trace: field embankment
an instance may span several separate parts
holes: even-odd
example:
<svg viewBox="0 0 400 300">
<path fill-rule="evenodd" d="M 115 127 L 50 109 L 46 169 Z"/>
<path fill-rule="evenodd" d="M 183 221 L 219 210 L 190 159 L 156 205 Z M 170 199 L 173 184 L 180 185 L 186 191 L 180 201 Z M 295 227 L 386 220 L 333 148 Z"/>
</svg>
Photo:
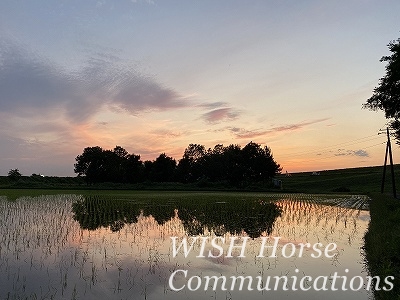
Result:
<svg viewBox="0 0 400 300">
<path fill-rule="evenodd" d="M 313 175 L 313 172 L 294 173 L 287 177 L 285 173 L 276 177 L 282 181 L 282 186 L 284 191 L 291 192 L 322 193 L 332 193 L 340 192 L 356 194 L 365 194 L 373 192 L 379 192 L 381 188 L 382 177 L 383 173 L 383 166 L 376 166 L 372 167 L 352 168 L 346 169 L 328 170 L 316 172 L 317 175 Z M 391 192 L 392 190 L 390 168 L 388 165 L 386 169 L 385 186 L 385 192 Z M 400 165 L 394 165 L 394 173 L 400 176 Z M 396 179 L 396 184 L 397 188 L 400 188 L 400 181 Z"/>
<path fill-rule="evenodd" d="M 89 190 L 155 190 L 186 191 L 244 191 L 277 192 L 312 193 L 339 193 L 364 194 L 380 191 L 383 171 L 383 166 L 370 167 L 330 170 L 319 171 L 317 176 L 312 172 L 294 173 L 289 176 L 282 174 L 275 177 L 282 182 L 282 189 L 273 186 L 272 181 L 253 183 L 245 183 L 239 186 L 234 186 L 230 185 L 226 182 L 211 182 L 204 179 L 192 183 L 166 182 L 145 182 L 134 184 L 112 183 L 100 183 L 87 185 L 82 177 L 23 176 L 17 181 L 11 181 L 5 176 L 0 176 L 0 189 L 46 189 Z M 385 185 L 385 191 L 390 192 L 392 188 L 390 172 L 390 168 L 387 166 Z M 400 165 L 395 165 L 395 174 L 400 174 Z M 396 187 L 400 187 L 400 182 L 398 182 Z"/>
<path fill-rule="evenodd" d="M 400 199 L 394 199 L 392 196 L 378 193 L 374 193 L 369 196 L 373 199 L 370 203 L 370 213 L 371 219 L 368 230 L 364 238 L 365 242 L 364 247 L 368 263 L 368 267 L 370 274 L 384 278 L 388 276 L 395 276 L 393 291 L 375 291 L 375 300 L 388 299 L 400 299 Z"/>
</svg>

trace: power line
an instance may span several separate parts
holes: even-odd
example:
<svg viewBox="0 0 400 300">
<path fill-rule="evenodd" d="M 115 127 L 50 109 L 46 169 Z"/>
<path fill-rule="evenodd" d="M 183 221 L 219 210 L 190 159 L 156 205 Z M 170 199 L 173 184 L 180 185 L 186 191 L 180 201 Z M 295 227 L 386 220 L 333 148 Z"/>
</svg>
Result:
<svg viewBox="0 0 400 300">
<path fill-rule="evenodd" d="M 342 156 L 352 156 L 348 154 L 339 155 L 335 154 L 334 155 L 328 156 L 322 156 L 318 158 L 303 160 L 302 159 L 301 163 L 306 162 L 311 162 L 326 159 Z M 382 142 L 377 144 L 376 144 L 365 147 L 362 148 L 366 149 L 374 147 L 385 144 L 387 142 Z"/>
<path fill-rule="evenodd" d="M 337 150 L 338 147 L 343 146 L 350 146 L 376 140 L 378 139 L 382 139 L 382 136 L 375 135 L 371 135 L 365 137 L 350 141 L 336 144 L 326 147 L 324 147 L 314 151 L 304 151 L 287 154 L 287 156 L 293 157 L 300 156 L 307 154 L 311 155 L 312 154 L 318 154 L 326 152 L 330 152 L 334 150 Z M 366 147 L 362 147 L 365 149 L 366 148 L 372 147 L 370 146 Z M 374 145 L 371 146 L 373 146 L 380 145 L 378 144 Z"/>
</svg>

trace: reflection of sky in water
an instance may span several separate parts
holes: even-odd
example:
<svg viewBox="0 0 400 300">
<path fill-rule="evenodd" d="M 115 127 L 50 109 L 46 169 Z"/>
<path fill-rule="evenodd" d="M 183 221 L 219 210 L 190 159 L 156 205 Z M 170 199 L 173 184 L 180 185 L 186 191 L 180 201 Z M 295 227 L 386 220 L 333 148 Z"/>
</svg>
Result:
<svg viewBox="0 0 400 300">
<path fill-rule="evenodd" d="M 77 222 L 72 219 L 71 206 L 72 202 L 79 200 L 79 196 L 49 196 L 32 199 L 21 199 L 15 202 L 0 201 L 0 209 L 4 217 L 0 220 L 0 271 L 0 294 L 1 298 L 91 299 L 242 299 L 320 299 L 368 299 L 366 290 L 341 292 L 301 291 L 228 291 L 213 291 L 212 287 L 194 292 L 184 289 L 176 293 L 169 288 L 168 280 L 173 271 L 180 269 L 188 270 L 188 276 L 243 276 L 263 277 L 284 275 L 301 277 L 306 276 L 329 276 L 336 272 L 341 276 L 345 275 L 349 278 L 360 275 L 366 277 L 366 273 L 360 247 L 369 221 L 369 212 L 318 204 L 311 200 L 303 201 L 284 199 L 275 202 L 284 211 L 276 221 L 271 237 L 281 237 L 277 258 L 257 258 L 261 243 L 260 238 L 249 239 L 244 257 L 196 258 L 201 248 L 201 242 L 196 242 L 192 251 L 186 259 L 180 252 L 176 258 L 172 257 L 170 236 L 185 237 L 185 230 L 178 216 L 160 226 L 152 216 L 139 216 L 137 223 L 127 224 L 118 232 L 112 232 L 107 227 L 92 231 L 82 230 Z M 305 250 L 302 258 L 293 257 L 284 259 L 279 251 L 285 243 L 319 243 L 324 245 L 333 242 L 339 246 L 334 258 L 310 258 L 311 250 Z M 186 283 L 179 275 L 173 283 L 178 287 Z M 215 237 L 214 232 L 206 232 L 204 236 Z M 231 237 L 230 233 L 223 235 L 227 240 Z M 222 246 L 227 250 L 229 241 Z M 207 245 L 205 254 L 211 248 Z"/>
</svg>

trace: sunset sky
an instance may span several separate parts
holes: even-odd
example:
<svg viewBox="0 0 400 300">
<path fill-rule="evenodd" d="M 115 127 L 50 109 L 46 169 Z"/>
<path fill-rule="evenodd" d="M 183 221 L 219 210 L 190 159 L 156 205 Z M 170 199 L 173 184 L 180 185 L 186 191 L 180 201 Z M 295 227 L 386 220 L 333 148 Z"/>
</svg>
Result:
<svg viewBox="0 0 400 300">
<path fill-rule="evenodd" d="M 400 37 L 400 1 L 357 0 L 353 1 L 167 1 L 152 0 L 54 1 L 2 0 L 0 6 L 0 175 L 6 175 L 11 168 L 18 168 L 24 176 L 36 173 L 53 176 L 73 176 L 75 158 L 85 147 L 100 146 L 108 150 L 120 145 L 130 153 L 140 154 L 143 160 L 153 160 L 162 152 L 179 160 L 189 143 L 203 144 L 207 148 L 220 144 L 246 144 L 251 141 L 270 147 L 277 162 L 288 172 L 313 171 L 383 164 L 386 136 L 376 134 L 386 123 L 383 112 L 373 112 L 361 108 L 385 73 L 385 64 L 379 61 L 382 56 L 390 54 L 386 44 Z M 394 146 L 394 162 L 400 157 L 399 147 Z"/>
</svg>

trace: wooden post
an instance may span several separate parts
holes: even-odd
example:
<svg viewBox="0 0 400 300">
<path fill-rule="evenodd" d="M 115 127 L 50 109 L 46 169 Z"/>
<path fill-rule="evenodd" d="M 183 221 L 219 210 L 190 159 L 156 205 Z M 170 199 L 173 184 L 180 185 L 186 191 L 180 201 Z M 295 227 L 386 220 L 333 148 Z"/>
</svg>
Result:
<svg viewBox="0 0 400 300">
<path fill-rule="evenodd" d="M 388 143 L 389 153 L 390 162 L 391 168 L 391 177 L 392 181 L 393 195 L 395 199 L 396 197 L 396 192 L 395 181 L 394 170 L 392 154 L 390 138 L 389 133 L 389 129 L 387 128 Z"/>
<path fill-rule="evenodd" d="M 389 133 L 389 129 L 388 126 L 386 130 L 387 134 L 387 143 L 385 157 L 383 172 L 382 182 L 381 187 L 381 193 L 383 193 L 384 189 L 385 177 L 386 171 L 387 159 L 388 153 L 389 155 L 391 170 L 391 176 L 393 193 L 393 197 L 395 198 L 397 197 L 396 192 L 395 182 L 394 169 L 392 153 L 390 137 Z"/>
<path fill-rule="evenodd" d="M 381 193 L 385 192 L 384 191 L 385 178 L 386 170 L 387 161 L 388 151 L 389 145 L 387 141 L 386 146 L 386 150 L 384 163 L 383 170 L 383 174 L 381 186 Z"/>
</svg>

